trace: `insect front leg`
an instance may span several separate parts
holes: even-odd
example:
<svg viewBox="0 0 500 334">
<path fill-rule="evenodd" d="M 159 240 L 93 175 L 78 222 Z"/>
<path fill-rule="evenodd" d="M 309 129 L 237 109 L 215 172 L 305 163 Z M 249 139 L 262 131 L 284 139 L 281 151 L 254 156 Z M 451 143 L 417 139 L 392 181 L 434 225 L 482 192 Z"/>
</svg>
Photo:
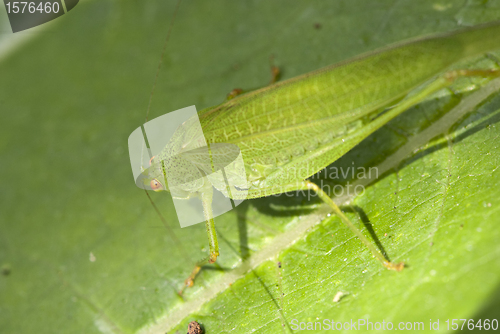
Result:
<svg viewBox="0 0 500 334">
<path fill-rule="evenodd" d="M 212 208 L 213 188 L 208 186 L 201 195 L 202 202 L 204 215 L 206 220 L 206 228 L 209 241 L 209 245 L 210 253 L 208 261 L 210 263 L 214 263 L 219 255 L 219 250 L 217 238 L 213 216 Z"/>
<path fill-rule="evenodd" d="M 182 294 L 185 288 L 194 286 L 194 280 L 200 271 L 203 265 L 215 263 L 217 258 L 219 255 L 219 249 L 212 209 L 213 187 L 205 187 L 202 192 L 200 196 L 202 203 L 204 216 L 206 220 L 206 228 L 209 241 L 209 251 L 210 253 L 208 258 L 204 259 L 196 264 L 195 267 L 189 276 L 185 281 L 185 285 L 179 293 Z"/>
</svg>

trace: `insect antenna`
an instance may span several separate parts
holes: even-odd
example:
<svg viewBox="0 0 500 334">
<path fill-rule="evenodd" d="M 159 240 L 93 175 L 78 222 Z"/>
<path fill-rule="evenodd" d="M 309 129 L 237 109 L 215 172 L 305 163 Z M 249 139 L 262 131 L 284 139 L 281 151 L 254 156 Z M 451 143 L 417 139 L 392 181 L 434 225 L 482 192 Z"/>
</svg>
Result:
<svg viewBox="0 0 500 334">
<path fill-rule="evenodd" d="M 172 229 L 168 224 L 166 220 L 163 216 L 154 202 L 151 197 L 147 190 L 145 190 L 145 192 L 151 204 L 157 213 L 164 226 L 167 230 L 168 234 L 176 246 L 179 252 L 184 258 L 188 263 L 192 260 L 187 257 L 186 253 L 182 250 L 182 246 L 179 240 Z"/>
<path fill-rule="evenodd" d="M 151 92 L 148 103 L 146 116 L 144 123 L 147 123 L 151 106 L 152 100 L 161 68 L 162 66 L 164 56 L 168 42 L 170 38 L 171 32 L 182 0 L 178 0 L 175 7 L 171 22 L 170 23 L 165 40 L 163 44 L 162 50 Z M 182 245 L 172 229 L 168 224 L 166 220 L 163 216 L 154 202 L 151 197 L 147 190 L 145 189 L 146 196 L 147 196 L 151 204 L 160 218 L 164 226 L 167 230 L 168 234 L 176 246 L 179 252 L 183 256 L 186 261 L 190 262 L 190 260 L 182 249 Z M 149 145 L 147 145 L 148 149 L 149 151 Z M 154 157 L 150 158 L 153 159 Z"/>
<path fill-rule="evenodd" d="M 161 54 L 156 73 L 153 85 L 149 99 L 147 110 L 145 121 L 145 123 L 147 122 L 152 101 L 157 82 L 162 65 L 164 56 L 166 49 L 166 47 L 170 38 L 171 33 L 178 11 L 180 4 L 182 0 L 178 0 L 175 7 L 172 19 L 169 26 L 165 40 L 163 46 Z"/>
</svg>

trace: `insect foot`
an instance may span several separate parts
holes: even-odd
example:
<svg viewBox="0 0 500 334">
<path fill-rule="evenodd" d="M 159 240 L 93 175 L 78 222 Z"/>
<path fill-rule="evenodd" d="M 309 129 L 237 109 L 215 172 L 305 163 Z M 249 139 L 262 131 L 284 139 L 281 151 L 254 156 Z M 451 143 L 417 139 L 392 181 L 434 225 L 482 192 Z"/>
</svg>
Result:
<svg viewBox="0 0 500 334">
<path fill-rule="evenodd" d="M 398 271 L 398 272 L 403 270 L 405 266 L 404 262 L 394 263 L 386 261 L 386 262 L 383 263 L 384 267 L 385 267 L 390 270 Z"/>
</svg>

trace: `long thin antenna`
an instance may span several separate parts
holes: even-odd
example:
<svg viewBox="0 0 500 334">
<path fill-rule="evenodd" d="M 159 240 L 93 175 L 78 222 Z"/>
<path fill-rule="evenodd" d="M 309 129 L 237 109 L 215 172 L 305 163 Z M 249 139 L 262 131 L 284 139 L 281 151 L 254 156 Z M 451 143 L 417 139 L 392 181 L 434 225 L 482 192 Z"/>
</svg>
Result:
<svg viewBox="0 0 500 334">
<path fill-rule="evenodd" d="M 162 66 L 164 56 L 168 42 L 170 38 L 171 32 L 182 0 L 178 0 L 175 8 L 171 22 L 168 29 L 164 44 L 162 50 L 155 77 L 149 100 L 146 114 L 145 123 L 147 123 L 152 100 L 161 68 Z M 179 251 L 186 261 L 190 262 L 190 260 L 187 256 L 185 252 L 182 251 L 182 247 L 180 242 L 173 231 L 167 223 L 165 219 L 150 196 L 147 190 L 145 188 L 145 192 L 150 202 L 154 208 L 163 224 L 167 230 L 170 237 L 171 237 Z M 146 138 L 146 136 L 143 137 Z"/>
<path fill-rule="evenodd" d="M 189 264 L 190 260 L 186 254 L 183 250 L 182 246 L 179 240 L 171 228 L 168 224 L 166 220 L 161 213 L 155 203 L 154 203 L 147 190 L 145 190 L 145 192 L 150 202 L 159 216 L 163 224 L 167 230 L 170 237 L 173 241 L 178 249 L 180 254 L 184 257 L 184 258 Z"/>
<path fill-rule="evenodd" d="M 171 32 L 172 31 L 176 16 L 182 0 L 178 0 L 176 6 L 174 10 L 174 13 L 169 27 L 167 33 L 163 46 L 160 59 L 156 73 L 155 78 L 150 96 L 148 104 L 146 117 L 145 119 L 145 123 L 147 122 L 154 92 L 156 87 L 157 81 L 163 61 L 164 56 L 166 48 L 167 45 L 170 38 Z"/>
</svg>

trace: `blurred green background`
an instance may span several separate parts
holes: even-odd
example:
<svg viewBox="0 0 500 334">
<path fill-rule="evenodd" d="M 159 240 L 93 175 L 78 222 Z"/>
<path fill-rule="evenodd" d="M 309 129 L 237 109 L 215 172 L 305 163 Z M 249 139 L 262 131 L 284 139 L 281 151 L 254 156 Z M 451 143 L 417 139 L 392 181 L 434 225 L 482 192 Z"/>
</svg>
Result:
<svg viewBox="0 0 500 334">
<path fill-rule="evenodd" d="M 178 292 L 195 263 L 207 253 L 207 239 L 203 223 L 180 230 L 169 194 L 151 194 L 171 229 L 167 231 L 142 190 L 133 185 L 126 138 L 143 122 L 165 36 L 176 4 L 172 1 L 87 0 L 46 26 L 12 35 L 2 5 L 0 45 L 0 333 L 87 333 L 186 332 L 188 321 L 198 320 L 208 333 L 293 333 L 292 320 L 307 321 L 366 319 L 371 321 L 424 322 L 426 331 L 430 320 L 440 319 L 440 332 L 447 332 L 444 320 L 457 318 L 499 318 L 500 275 L 498 213 L 500 205 L 499 130 L 500 96 L 493 96 L 457 124 L 452 135 L 438 139 L 374 183 L 353 204 L 364 212 L 387 254 L 410 265 L 403 273 L 386 272 L 336 219 L 320 220 L 325 211 L 312 209 L 304 196 L 259 199 L 245 202 L 237 209 L 216 219 L 222 253 L 217 265 L 203 271 L 193 288 L 179 298 Z M 341 0 L 317 3 L 281 1 L 182 1 L 166 52 L 153 98 L 150 119 L 192 104 L 199 110 L 222 102 L 231 89 L 265 86 L 270 79 L 269 60 L 271 54 L 286 79 L 404 39 L 500 19 L 499 1 L 363 1 Z M 358 146 L 334 166 L 374 166 L 458 103 L 472 83 L 467 81 L 452 94 L 448 91 L 402 115 Z M 237 273 L 233 285 L 217 286 L 229 277 L 227 273 L 305 222 L 316 224 L 295 243 L 279 246 L 276 255 L 245 274 Z M 338 290 L 346 294 L 339 304 L 332 301 Z M 362 226 L 362 217 L 351 212 L 350 217 Z M 480 63 L 493 67 L 493 56 Z M 208 297 L 213 290 L 222 291 L 216 297 Z"/>
</svg>

